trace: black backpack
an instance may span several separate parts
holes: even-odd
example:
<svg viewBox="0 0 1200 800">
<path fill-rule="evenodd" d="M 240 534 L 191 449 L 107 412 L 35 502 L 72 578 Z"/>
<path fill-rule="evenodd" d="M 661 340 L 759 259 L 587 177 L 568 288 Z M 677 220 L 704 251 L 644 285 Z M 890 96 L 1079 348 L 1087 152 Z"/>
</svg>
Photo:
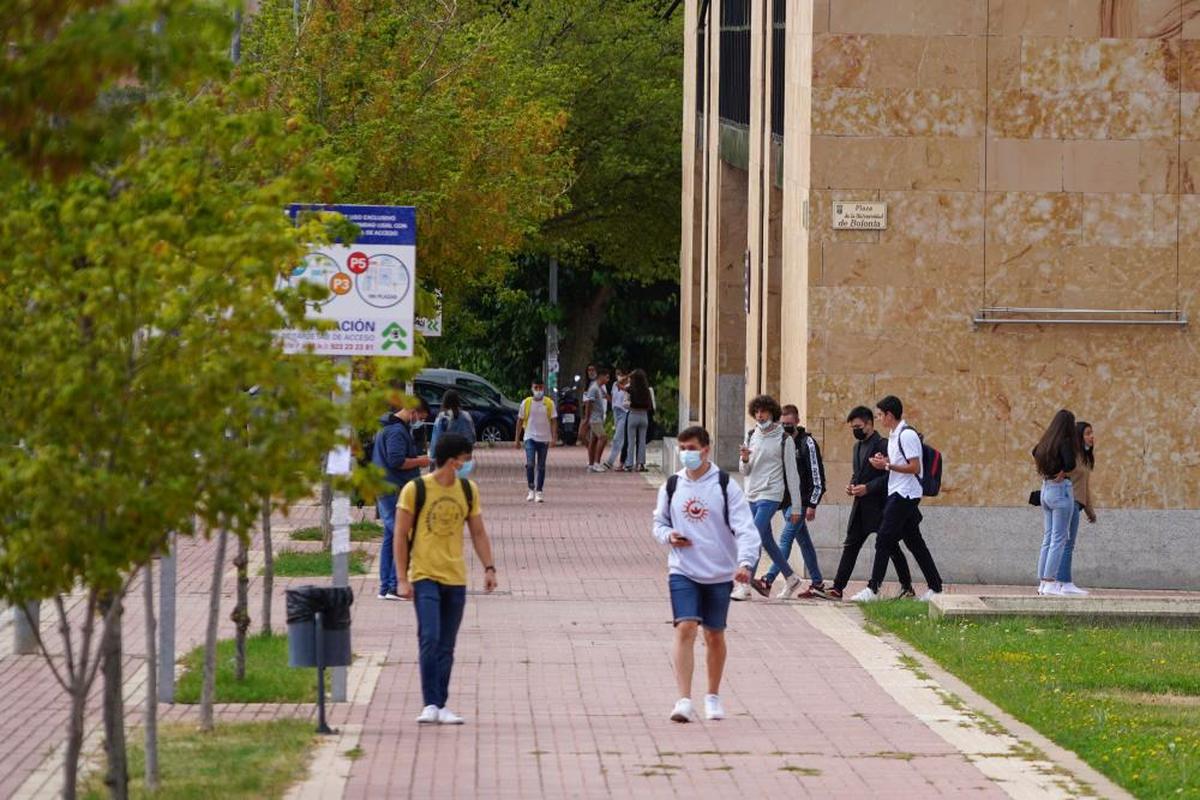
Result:
<svg viewBox="0 0 1200 800">
<path fill-rule="evenodd" d="M 730 476 L 726 471 L 718 469 L 718 480 L 722 492 L 724 504 L 724 520 L 727 528 L 729 526 L 729 514 L 728 487 L 730 480 Z M 671 505 L 674 494 L 676 490 L 679 478 L 679 474 L 672 474 L 667 478 L 666 487 L 668 504 L 667 505 L 667 516 L 668 524 L 673 525 L 673 521 L 671 517 Z"/>
<path fill-rule="evenodd" d="M 923 435 L 914 428 L 905 426 L 917 434 L 921 444 L 921 459 L 922 473 L 919 479 L 923 496 L 933 497 L 939 495 L 942 478 L 944 462 L 941 452 L 929 444 L 925 442 Z M 902 439 L 898 437 L 897 442 L 902 456 L 907 462 L 908 456 L 904 453 Z"/>
</svg>

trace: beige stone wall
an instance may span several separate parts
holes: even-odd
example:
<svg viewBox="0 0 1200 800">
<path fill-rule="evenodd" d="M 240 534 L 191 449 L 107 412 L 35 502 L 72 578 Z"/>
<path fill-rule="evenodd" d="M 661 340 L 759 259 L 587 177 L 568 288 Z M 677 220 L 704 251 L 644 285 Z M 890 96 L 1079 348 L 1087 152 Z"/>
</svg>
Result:
<svg viewBox="0 0 1200 800">
<path fill-rule="evenodd" d="M 1099 468 L 1094 484 L 1103 506 L 1175 508 L 1200 506 L 1200 465 L 1189 436 L 1200 377 L 1195 327 L 972 326 L 974 313 L 984 305 L 1184 310 L 1194 318 L 1200 265 L 1200 203 L 1194 184 L 1200 173 L 1200 1 L 1172 0 L 835 0 L 815 5 L 811 82 L 811 141 L 787 141 L 786 163 L 794 177 L 809 146 L 809 184 L 792 179 L 785 186 L 785 224 L 797 226 L 798 197 L 810 203 L 810 226 L 803 232 L 785 232 L 784 325 L 802 329 L 784 340 L 784 395 L 803 382 L 809 425 L 822 435 L 831 485 L 845 482 L 851 442 L 842 422 L 849 408 L 893 392 L 905 400 L 912 422 L 946 453 L 949 468 L 941 504 L 973 506 L 1018 506 L 1035 483 L 1028 451 L 1056 409 L 1065 405 L 1097 426 Z M 836 199 L 887 201 L 890 227 L 884 232 L 834 232 L 829 218 Z M 796 277 L 807 279 L 807 297 L 786 308 Z M 789 56 L 805 47 L 789 29 Z M 803 74 L 793 93 L 803 96 Z"/>
</svg>

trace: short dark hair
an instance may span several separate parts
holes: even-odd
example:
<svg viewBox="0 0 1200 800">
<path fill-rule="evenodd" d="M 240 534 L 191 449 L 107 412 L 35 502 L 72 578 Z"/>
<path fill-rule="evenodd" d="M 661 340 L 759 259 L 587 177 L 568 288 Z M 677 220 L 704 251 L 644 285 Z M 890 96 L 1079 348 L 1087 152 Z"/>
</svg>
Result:
<svg viewBox="0 0 1200 800">
<path fill-rule="evenodd" d="M 596 370 L 597 376 L 603 375 L 606 376 L 612 375 L 608 367 L 597 367 Z"/>
<path fill-rule="evenodd" d="M 865 406 L 860 405 L 852 409 L 849 413 L 846 419 L 846 423 L 851 423 L 857 419 L 865 423 L 874 423 L 874 416 L 871 410 Z"/>
<path fill-rule="evenodd" d="M 756 397 L 751 400 L 748 409 L 750 416 L 755 416 L 759 410 L 767 410 L 770 414 L 773 421 L 778 421 L 783 412 L 779 404 L 773 397 L 764 394 Z"/>
<path fill-rule="evenodd" d="M 428 402 L 423 398 L 417 397 L 416 402 L 412 407 L 413 410 L 422 413 L 427 418 L 430 414 L 430 408 Z"/>
<path fill-rule="evenodd" d="M 682 442 L 697 442 L 702 447 L 706 447 L 710 446 L 711 440 L 709 433 L 703 426 L 696 425 L 688 427 L 681 431 L 677 437 L 677 441 Z"/>
<path fill-rule="evenodd" d="M 887 395 L 875 405 L 882 413 L 890 413 L 897 419 L 903 418 L 903 405 L 898 397 L 891 395 Z"/>
<path fill-rule="evenodd" d="M 470 440 L 459 434 L 446 432 L 439 436 L 436 443 L 434 453 L 436 466 L 441 467 L 449 460 L 465 454 L 471 454 L 473 450 L 473 445 Z"/>
<path fill-rule="evenodd" d="M 781 415 L 792 415 L 799 418 L 799 411 L 797 406 L 793 404 L 786 404 L 782 406 Z"/>
</svg>

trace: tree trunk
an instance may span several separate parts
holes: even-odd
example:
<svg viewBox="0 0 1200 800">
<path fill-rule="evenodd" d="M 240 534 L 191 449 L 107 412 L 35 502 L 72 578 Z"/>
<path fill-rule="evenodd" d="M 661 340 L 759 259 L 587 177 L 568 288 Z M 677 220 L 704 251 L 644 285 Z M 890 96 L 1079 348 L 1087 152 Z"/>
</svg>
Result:
<svg viewBox="0 0 1200 800">
<path fill-rule="evenodd" d="M 107 770 L 105 781 L 110 797 L 116 800 L 128 800 L 128 771 L 124 719 L 123 676 L 122 663 L 122 642 L 123 590 L 109 594 L 102 602 L 101 607 L 104 613 L 104 622 L 101 646 L 103 685 L 103 715 L 104 743 L 107 759 Z"/>
<path fill-rule="evenodd" d="M 273 557 L 273 548 L 271 528 L 271 514 L 272 508 L 270 496 L 264 496 L 262 503 L 262 535 L 264 558 L 262 589 L 263 596 L 262 603 L 262 617 L 261 633 L 266 636 L 272 635 L 272 626 L 271 613 L 273 593 L 274 570 Z"/>
<path fill-rule="evenodd" d="M 251 621 L 248 611 L 249 578 L 248 573 L 248 536 L 239 536 L 237 553 L 234 560 L 234 564 L 237 570 L 236 595 L 235 607 L 231 614 L 231 619 L 235 625 L 235 677 L 239 682 L 245 680 L 246 660 L 246 637 Z"/>
<path fill-rule="evenodd" d="M 151 792 L 158 788 L 157 712 L 158 698 L 157 628 L 154 610 L 154 562 L 152 558 L 145 566 L 143 592 L 145 624 L 147 676 L 144 716 L 144 780 L 146 789 Z"/>
<path fill-rule="evenodd" d="M 218 534 L 210 592 L 208 616 L 205 643 L 205 653 L 200 708 L 200 727 L 202 731 L 211 732 L 214 726 L 213 711 L 215 688 L 216 654 L 222 579 L 228 534 L 222 527 Z"/>
<path fill-rule="evenodd" d="M 331 549 L 332 541 L 332 511 L 333 489 L 330 477 L 325 477 L 322 482 L 321 493 L 321 527 L 323 547 L 327 551 Z"/>
<path fill-rule="evenodd" d="M 561 374 L 565 377 L 560 383 L 564 387 L 573 381 L 575 375 L 585 376 L 586 365 L 592 361 L 601 326 L 606 316 L 608 304 L 614 293 L 612 286 L 603 286 L 590 296 L 587 302 L 568 309 L 566 322 L 567 332 L 561 351 L 560 361 L 562 368 Z"/>
<path fill-rule="evenodd" d="M 64 646 L 67 674 L 60 682 L 68 692 L 70 699 L 67 737 L 63 767 L 63 796 L 65 800 L 75 800 L 78 792 L 78 772 L 84 734 L 86 702 L 95 676 L 94 666 L 91 661 L 97 599 L 97 591 L 90 588 L 80 636 L 78 654 L 74 653 L 72 632 L 61 596 L 56 598 L 55 605 L 59 618 L 59 631 Z M 38 641 L 41 652 L 54 674 L 58 677 L 53 658 L 45 648 L 45 644 L 39 634 Z"/>
</svg>

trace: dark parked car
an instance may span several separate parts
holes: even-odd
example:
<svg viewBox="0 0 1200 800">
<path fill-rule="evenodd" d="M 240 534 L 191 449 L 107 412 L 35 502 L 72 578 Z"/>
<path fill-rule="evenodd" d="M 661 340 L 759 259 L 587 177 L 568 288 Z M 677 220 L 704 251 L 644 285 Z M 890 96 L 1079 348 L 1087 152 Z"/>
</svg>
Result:
<svg viewBox="0 0 1200 800">
<path fill-rule="evenodd" d="M 440 411 L 442 397 L 447 390 L 453 389 L 459 393 L 463 407 L 471 415 L 475 425 L 477 441 L 493 443 L 513 440 L 516 428 L 517 410 L 504 405 L 493 399 L 471 391 L 461 385 L 453 386 L 419 379 L 414 382 L 414 392 L 429 405 L 431 413 L 430 424 Z"/>
</svg>

